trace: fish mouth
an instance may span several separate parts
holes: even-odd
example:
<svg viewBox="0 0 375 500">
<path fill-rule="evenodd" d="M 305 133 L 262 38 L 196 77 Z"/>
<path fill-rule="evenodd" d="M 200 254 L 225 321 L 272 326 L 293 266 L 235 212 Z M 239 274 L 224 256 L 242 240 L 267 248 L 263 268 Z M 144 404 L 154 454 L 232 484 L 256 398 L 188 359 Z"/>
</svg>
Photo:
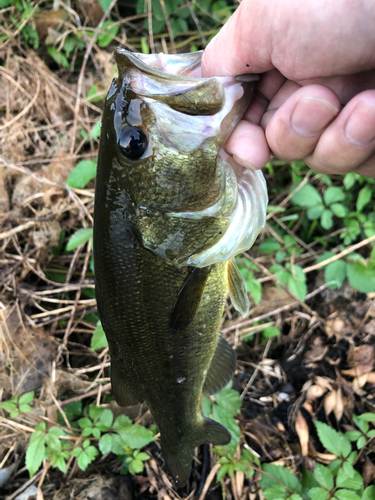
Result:
<svg viewBox="0 0 375 500">
<path fill-rule="evenodd" d="M 201 60 L 203 51 L 177 55 L 132 53 L 119 48 L 115 52 L 115 58 L 119 68 L 119 77 L 139 96 L 151 107 L 156 117 L 160 134 L 164 143 L 183 154 L 188 154 L 198 150 L 208 137 L 217 137 L 219 162 L 222 169 L 222 178 L 226 180 L 220 199 L 202 210 L 195 207 L 186 207 L 168 213 L 169 217 L 192 219 L 211 217 L 225 218 L 229 220 L 228 228 L 219 240 L 209 248 L 188 257 L 180 265 L 203 267 L 228 260 L 251 247 L 259 233 L 265 227 L 268 198 L 265 180 L 261 171 L 250 170 L 240 165 L 221 147 L 242 117 L 253 96 L 258 75 L 243 75 L 239 77 L 223 77 L 201 78 Z"/>
</svg>

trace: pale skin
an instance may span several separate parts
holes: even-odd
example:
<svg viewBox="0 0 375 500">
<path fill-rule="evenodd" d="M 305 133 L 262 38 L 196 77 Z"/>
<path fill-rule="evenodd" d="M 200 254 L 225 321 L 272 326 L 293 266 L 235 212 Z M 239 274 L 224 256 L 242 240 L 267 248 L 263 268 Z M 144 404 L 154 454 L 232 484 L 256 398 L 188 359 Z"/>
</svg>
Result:
<svg viewBox="0 0 375 500">
<path fill-rule="evenodd" d="M 242 165 L 257 169 L 264 167 L 272 154 L 286 160 L 304 160 L 309 167 L 318 172 L 330 174 L 343 174 L 353 171 L 369 177 L 375 176 L 375 0 L 242 0 L 240 6 L 219 33 L 205 49 L 202 62 L 202 76 L 230 76 L 258 72 L 261 76 L 256 95 L 245 114 L 226 144 L 227 152 L 234 155 Z"/>
</svg>

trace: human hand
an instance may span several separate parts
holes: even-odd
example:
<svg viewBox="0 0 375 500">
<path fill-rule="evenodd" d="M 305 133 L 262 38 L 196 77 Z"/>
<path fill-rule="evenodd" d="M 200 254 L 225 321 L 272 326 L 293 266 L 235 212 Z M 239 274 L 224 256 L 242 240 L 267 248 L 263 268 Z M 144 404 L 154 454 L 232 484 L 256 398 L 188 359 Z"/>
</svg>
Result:
<svg viewBox="0 0 375 500">
<path fill-rule="evenodd" d="M 247 73 L 262 73 L 255 96 L 244 116 L 226 143 L 225 149 L 244 165 L 254 168 L 261 168 L 268 162 L 270 153 L 287 160 L 304 160 L 309 167 L 318 172 L 342 174 L 352 171 L 375 178 L 375 10 L 373 0 L 266 0 L 243 0 L 239 7 L 217 36 L 210 42 L 204 52 L 202 62 L 202 76 L 232 76 Z"/>
</svg>

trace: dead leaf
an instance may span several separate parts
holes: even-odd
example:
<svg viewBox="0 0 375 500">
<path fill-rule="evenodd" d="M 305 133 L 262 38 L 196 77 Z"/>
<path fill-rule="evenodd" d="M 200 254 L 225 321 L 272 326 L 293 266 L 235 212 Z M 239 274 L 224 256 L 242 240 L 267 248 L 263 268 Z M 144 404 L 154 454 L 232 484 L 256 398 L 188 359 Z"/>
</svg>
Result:
<svg viewBox="0 0 375 500">
<path fill-rule="evenodd" d="M 313 385 L 307 390 L 306 395 L 306 399 L 311 402 L 323 396 L 326 391 L 327 390 L 319 385 Z"/>
<path fill-rule="evenodd" d="M 327 417 L 331 414 L 334 409 L 336 405 L 336 401 L 337 395 L 336 391 L 333 390 L 327 394 L 324 400 L 324 407 L 325 413 Z"/>
<path fill-rule="evenodd" d="M 362 365 L 374 367 L 375 355 L 373 346 L 365 344 L 367 345 L 361 345 L 357 347 L 351 347 L 348 354 L 348 362 L 350 366 L 355 367 Z"/>
<path fill-rule="evenodd" d="M 301 452 L 302 456 L 307 456 L 308 454 L 309 436 L 309 430 L 308 425 L 306 421 L 301 412 L 302 411 L 298 411 L 295 423 L 295 428 L 300 442 L 301 448 Z"/>
<path fill-rule="evenodd" d="M 355 378 L 352 383 L 353 388 L 355 392 L 356 392 L 364 386 L 367 382 L 369 374 L 365 374 Z"/>
<path fill-rule="evenodd" d="M 365 463 L 364 463 L 362 475 L 365 487 L 369 484 L 373 482 L 375 478 L 375 465 L 370 459 L 367 454 L 365 457 Z"/>
<path fill-rule="evenodd" d="M 344 411 L 344 404 L 343 400 L 341 387 L 340 386 L 336 392 L 336 405 L 333 410 L 335 417 L 337 422 L 340 422 L 341 419 Z"/>
</svg>

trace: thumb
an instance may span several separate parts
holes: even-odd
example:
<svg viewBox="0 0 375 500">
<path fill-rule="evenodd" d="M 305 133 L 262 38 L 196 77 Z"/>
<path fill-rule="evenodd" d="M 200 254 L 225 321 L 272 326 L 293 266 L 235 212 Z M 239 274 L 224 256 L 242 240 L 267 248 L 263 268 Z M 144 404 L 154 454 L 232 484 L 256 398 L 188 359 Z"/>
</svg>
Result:
<svg viewBox="0 0 375 500">
<path fill-rule="evenodd" d="M 221 76 L 233 76 L 248 73 L 266 72 L 274 67 L 271 61 L 272 43 L 271 23 L 272 15 L 272 7 L 264 8 L 266 2 L 255 0 L 243 0 L 238 8 L 216 36 L 210 42 L 203 53 L 202 62 L 202 77 Z"/>
</svg>

